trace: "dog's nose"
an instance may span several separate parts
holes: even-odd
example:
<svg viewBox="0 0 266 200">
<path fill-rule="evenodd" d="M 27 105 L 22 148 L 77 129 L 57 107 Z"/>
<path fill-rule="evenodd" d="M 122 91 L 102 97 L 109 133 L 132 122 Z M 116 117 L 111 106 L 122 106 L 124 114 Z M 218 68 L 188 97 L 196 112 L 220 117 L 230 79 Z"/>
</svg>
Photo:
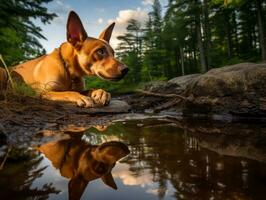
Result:
<svg viewBox="0 0 266 200">
<path fill-rule="evenodd" d="M 130 69 L 126 66 L 121 66 L 120 69 L 120 71 L 123 76 L 127 74 L 129 70 Z"/>
</svg>

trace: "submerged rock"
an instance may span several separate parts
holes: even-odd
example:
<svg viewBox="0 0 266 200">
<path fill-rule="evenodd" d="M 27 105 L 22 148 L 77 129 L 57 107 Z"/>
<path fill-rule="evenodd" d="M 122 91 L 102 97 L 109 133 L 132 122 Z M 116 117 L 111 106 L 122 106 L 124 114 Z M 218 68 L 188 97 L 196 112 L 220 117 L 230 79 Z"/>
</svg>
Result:
<svg viewBox="0 0 266 200">
<path fill-rule="evenodd" d="M 250 116 L 266 116 L 266 64 L 242 63 L 237 65 L 227 66 L 211 70 L 205 74 L 197 77 L 190 83 L 186 87 L 185 93 L 187 100 L 184 105 L 184 114 L 198 113 L 202 114 L 225 113 L 229 113 L 233 115 Z"/>
</svg>

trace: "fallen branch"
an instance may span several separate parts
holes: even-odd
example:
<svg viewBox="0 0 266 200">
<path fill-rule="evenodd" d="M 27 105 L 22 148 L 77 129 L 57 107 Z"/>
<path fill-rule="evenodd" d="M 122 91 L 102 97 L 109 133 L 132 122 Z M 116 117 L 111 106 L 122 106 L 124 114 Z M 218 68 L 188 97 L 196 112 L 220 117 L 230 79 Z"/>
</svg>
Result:
<svg viewBox="0 0 266 200">
<path fill-rule="evenodd" d="M 185 99 L 187 98 L 181 95 L 175 94 L 170 94 L 156 93 L 148 91 L 144 91 L 144 90 L 137 89 L 136 92 L 137 92 L 150 96 L 164 97 L 168 98 L 172 98 L 174 97 L 179 98 L 183 100 L 187 100 Z"/>
</svg>

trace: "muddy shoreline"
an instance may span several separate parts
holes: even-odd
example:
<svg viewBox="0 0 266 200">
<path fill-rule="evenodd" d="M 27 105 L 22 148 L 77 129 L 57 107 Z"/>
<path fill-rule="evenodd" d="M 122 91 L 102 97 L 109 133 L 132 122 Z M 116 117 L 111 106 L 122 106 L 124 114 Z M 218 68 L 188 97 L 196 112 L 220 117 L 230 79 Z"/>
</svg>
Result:
<svg viewBox="0 0 266 200">
<path fill-rule="evenodd" d="M 254 125 L 259 128 L 262 127 L 261 132 L 265 133 L 264 126 L 266 119 L 266 100 L 264 83 L 266 75 L 266 64 L 241 63 L 241 64 L 211 70 L 204 75 L 197 74 L 189 75 L 175 78 L 165 82 L 154 82 L 148 83 L 142 88 L 134 93 L 119 95 L 113 95 L 114 101 L 107 107 L 92 109 L 79 108 L 74 105 L 61 102 L 55 102 L 43 100 L 35 98 L 10 94 L 0 94 L 0 143 L 27 145 L 36 136 L 47 136 L 67 132 L 79 132 L 94 126 L 108 124 L 114 120 L 137 116 L 162 116 L 166 118 L 177 120 L 179 124 L 185 125 L 194 121 L 199 121 L 203 126 L 207 121 L 217 125 L 214 129 L 221 125 L 232 126 L 236 124 L 243 124 Z M 213 132 L 208 129 L 214 125 L 209 125 L 205 132 Z M 225 131 L 234 132 L 232 128 Z M 222 128 L 220 134 L 225 133 Z"/>
<path fill-rule="evenodd" d="M 168 102 L 170 98 L 154 97 L 149 97 L 140 94 L 118 95 L 115 98 L 120 106 L 122 102 L 127 102 L 131 108 L 125 106 L 120 108 L 115 107 L 109 110 L 106 108 L 95 110 L 77 107 L 73 105 L 60 102 L 53 102 L 41 100 L 37 98 L 25 97 L 9 97 L 0 101 L 0 140 L 1 144 L 6 144 L 23 146 L 27 146 L 35 142 L 42 140 L 43 136 L 53 136 L 59 134 L 81 132 L 94 126 L 103 126 L 117 120 L 136 119 L 141 120 L 147 118 L 161 118 L 172 122 L 178 124 L 179 128 L 186 129 L 192 132 L 214 133 L 222 135 L 225 132 L 230 132 L 234 135 L 238 135 L 239 127 L 248 126 L 246 127 L 254 126 L 258 127 L 266 136 L 266 129 L 262 120 L 247 118 L 233 120 L 227 116 L 211 116 L 203 115 L 185 116 L 174 107 L 169 108 L 158 112 L 153 112 L 154 107 Z M 243 131 L 255 134 L 253 130 L 251 131 L 247 128 Z"/>
</svg>

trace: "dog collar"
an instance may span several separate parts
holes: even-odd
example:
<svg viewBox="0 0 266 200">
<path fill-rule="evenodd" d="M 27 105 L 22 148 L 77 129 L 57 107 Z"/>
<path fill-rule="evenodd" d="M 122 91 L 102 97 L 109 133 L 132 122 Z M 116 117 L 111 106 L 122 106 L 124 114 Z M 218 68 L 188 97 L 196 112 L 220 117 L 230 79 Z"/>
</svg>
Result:
<svg viewBox="0 0 266 200">
<path fill-rule="evenodd" d="M 71 78 L 70 73 L 68 67 L 69 69 L 69 65 L 68 64 L 63 57 L 61 50 L 61 45 L 59 48 L 59 56 L 64 67 L 66 71 L 69 78 Z"/>
</svg>

